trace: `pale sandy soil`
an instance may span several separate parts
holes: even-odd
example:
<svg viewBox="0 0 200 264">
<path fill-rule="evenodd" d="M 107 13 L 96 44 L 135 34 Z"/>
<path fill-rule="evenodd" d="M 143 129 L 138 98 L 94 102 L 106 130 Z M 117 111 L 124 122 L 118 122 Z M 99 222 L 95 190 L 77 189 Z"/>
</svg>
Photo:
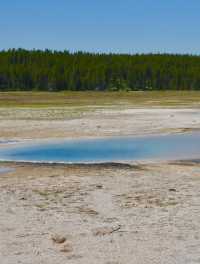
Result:
<svg viewBox="0 0 200 264">
<path fill-rule="evenodd" d="M 188 131 L 192 129 L 200 130 L 200 109 L 162 109 L 156 108 L 146 109 L 142 108 L 136 109 L 124 109 L 118 110 L 110 108 L 102 109 L 91 111 L 78 112 L 74 113 L 72 109 L 34 109 L 0 109 L 0 139 L 22 139 L 45 138 L 81 137 L 94 137 L 122 135 L 140 135 L 156 133 L 166 133 Z M 72 111 L 74 116 L 70 116 Z"/>
<path fill-rule="evenodd" d="M 105 167 L 85 166 L 80 167 L 33 165 L 3 165 L 15 167 L 16 171 L 0 176 L 0 259 L 3 264 L 19 263 L 28 264 L 35 264 L 86 263 L 90 264 L 99 263 L 145 263 L 182 263 L 200 263 L 200 197 L 199 193 L 200 181 L 200 165 L 191 163 L 186 166 L 175 164 L 159 164 L 137 167 L 109 166 Z M 51 240 L 55 235 L 63 236 L 67 240 L 59 245 Z"/>
<path fill-rule="evenodd" d="M 0 263 L 5 264 L 80 264 L 165 264 L 187 264 L 200 263 L 200 162 L 177 162 L 171 163 L 163 162 L 154 164 L 148 164 L 124 165 L 120 164 L 69 166 L 60 165 L 0 163 L 0 168 L 14 168 L 14 171 L 0 173 Z M 23 139 L 92 136 L 133 135 L 153 133 L 169 133 L 196 130 L 200 129 L 200 109 L 126 109 L 116 110 L 110 109 L 87 112 L 80 116 L 70 117 L 66 114 L 62 119 L 56 111 L 42 118 L 39 111 L 34 117 L 33 110 L 27 110 L 5 116 L 0 109 L 0 141 L 7 139 Z"/>
</svg>

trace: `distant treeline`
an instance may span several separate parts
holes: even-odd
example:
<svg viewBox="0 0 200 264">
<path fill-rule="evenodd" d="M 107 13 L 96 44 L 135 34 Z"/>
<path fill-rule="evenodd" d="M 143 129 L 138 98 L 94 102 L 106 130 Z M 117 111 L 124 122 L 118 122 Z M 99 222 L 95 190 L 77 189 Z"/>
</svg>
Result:
<svg viewBox="0 0 200 264">
<path fill-rule="evenodd" d="M 130 54 L 96 54 L 80 52 L 72 53 L 65 51 L 61 52 L 48 50 L 43 51 L 39 50 L 34 50 L 30 51 L 22 49 L 14 49 L 0 52 L 0 91 L 17 90 L 55 91 L 70 90 L 75 90 L 79 91 L 88 90 L 165 90 L 169 89 L 180 90 L 200 90 L 200 56 L 184 55 L 158 54 L 128 55 Z"/>
</svg>

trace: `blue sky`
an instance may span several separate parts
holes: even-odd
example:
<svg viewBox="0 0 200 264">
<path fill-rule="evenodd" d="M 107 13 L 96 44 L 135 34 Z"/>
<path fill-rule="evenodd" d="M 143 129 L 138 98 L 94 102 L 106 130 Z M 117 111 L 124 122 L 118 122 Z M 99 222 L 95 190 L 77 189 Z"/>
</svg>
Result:
<svg viewBox="0 0 200 264">
<path fill-rule="evenodd" d="M 200 0 L 194 0 L 97 0 L 33 0 L 3 0 L 0 4 L 0 49 L 15 48 L 21 47 L 29 49 L 36 48 L 42 49 L 47 48 L 61 50 L 66 49 L 72 51 L 80 50 L 96 52 L 144 53 L 153 52 L 187 53 L 200 54 Z"/>
</svg>

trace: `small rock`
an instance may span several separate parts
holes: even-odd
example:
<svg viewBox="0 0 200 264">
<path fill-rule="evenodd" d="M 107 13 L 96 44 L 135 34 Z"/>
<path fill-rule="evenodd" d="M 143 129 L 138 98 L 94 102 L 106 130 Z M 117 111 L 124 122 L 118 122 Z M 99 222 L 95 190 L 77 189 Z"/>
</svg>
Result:
<svg viewBox="0 0 200 264">
<path fill-rule="evenodd" d="M 175 192 L 178 191 L 174 188 L 170 188 L 169 191 L 171 192 Z"/>
<path fill-rule="evenodd" d="M 26 200 L 26 198 L 24 197 L 20 197 L 19 200 Z"/>
<path fill-rule="evenodd" d="M 95 188 L 102 189 L 103 187 L 103 185 L 99 184 L 95 186 L 97 187 Z"/>
<path fill-rule="evenodd" d="M 63 245 L 63 246 L 60 251 L 65 253 L 69 253 L 73 251 L 73 248 L 71 244 L 67 244 Z"/>
<path fill-rule="evenodd" d="M 51 239 L 52 239 L 54 243 L 62 244 L 63 243 L 66 241 L 66 238 L 62 236 L 58 235 L 52 235 Z"/>
</svg>

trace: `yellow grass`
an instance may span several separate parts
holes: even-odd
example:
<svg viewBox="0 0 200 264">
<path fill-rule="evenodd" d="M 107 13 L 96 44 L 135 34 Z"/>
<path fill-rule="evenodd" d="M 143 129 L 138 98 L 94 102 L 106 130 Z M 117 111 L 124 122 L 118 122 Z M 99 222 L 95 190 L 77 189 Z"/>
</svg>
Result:
<svg viewBox="0 0 200 264">
<path fill-rule="evenodd" d="M 141 106 L 197 106 L 197 108 L 200 104 L 200 91 L 162 91 L 140 92 L 133 91 L 135 92 L 0 92 L 0 107 L 54 107 L 73 106 L 77 107 L 92 106 L 126 105 L 129 105 L 134 107 Z"/>
</svg>

